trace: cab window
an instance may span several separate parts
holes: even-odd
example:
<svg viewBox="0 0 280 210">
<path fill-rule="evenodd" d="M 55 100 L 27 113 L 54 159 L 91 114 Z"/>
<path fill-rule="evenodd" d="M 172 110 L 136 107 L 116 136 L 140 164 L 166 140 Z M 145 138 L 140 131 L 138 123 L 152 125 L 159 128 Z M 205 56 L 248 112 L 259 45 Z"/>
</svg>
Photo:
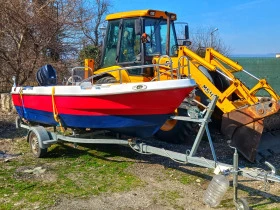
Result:
<svg viewBox="0 0 280 210">
<path fill-rule="evenodd" d="M 117 47 L 119 36 L 119 30 L 120 20 L 113 20 L 115 21 L 111 21 L 108 23 L 107 32 L 107 36 L 105 42 L 104 54 L 101 66 L 104 67 L 106 67 L 116 65 L 117 53 Z"/>
<path fill-rule="evenodd" d="M 147 56 L 162 55 L 166 54 L 166 48 L 167 28 L 167 21 L 162 19 L 146 19 L 145 22 L 145 32 L 150 38 L 149 42 L 145 43 L 145 53 Z M 177 47 L 177 43 L 176 36 L 173 23 L 171 23 L 170 30 L 170 46 L 169 55 L 171 56 L 175 56 L 176 51 L 171 49 L 173 49 Z"/>
<path fill-rule="evenodd" d="M 136 35 L 135 32 L 135 19 L 124 19 L 123 21 L 123 25 L 122 30 L 120 47 L 119 58 L 119 63 L 132 62 L 139 62 L 141 61 L 141 57 L 140 52 L 141 54 L 141 48 L 140 35 Z"/>
</svg>

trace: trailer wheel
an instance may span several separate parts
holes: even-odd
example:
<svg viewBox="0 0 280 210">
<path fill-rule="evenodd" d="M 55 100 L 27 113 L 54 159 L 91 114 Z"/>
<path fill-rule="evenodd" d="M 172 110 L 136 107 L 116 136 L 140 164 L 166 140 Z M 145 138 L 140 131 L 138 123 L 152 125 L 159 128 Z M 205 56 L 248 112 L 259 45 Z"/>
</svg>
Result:
<svg viewBox="0 0 280 210">
<path fill-rule="evenodd" d="M 42 157 L 46 156 L 47 152 L 47 148 L 41 148 L 39 143 L 40 135 L 39 137 L 40 133 L 41 132 L 34 132 L 34 130 L 31 130 L 28 136 L 28 140 L 32 154 L 36 157 L 38 158 L 42 158 Z"/>
<path fill-rule="evenodd" d="M 250 210 L 249 204 L 248 204 L 247 200 L 243 198 L 239 198 L 236 202 L 236 210 Z"/>
</svg>

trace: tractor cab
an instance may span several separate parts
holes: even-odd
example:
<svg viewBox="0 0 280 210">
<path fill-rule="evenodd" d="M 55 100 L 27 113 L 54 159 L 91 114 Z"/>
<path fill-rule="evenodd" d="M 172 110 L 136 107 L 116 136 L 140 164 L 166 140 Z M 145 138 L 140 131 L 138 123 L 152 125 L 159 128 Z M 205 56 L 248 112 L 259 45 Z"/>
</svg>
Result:
<svg viewBox="0 0 280 210">
<path fill-rule="evenodd" d="M 140 65 L 151 64 L 154 56 L 164 55 L 175 56 L 177 55 L 177 50 L 178 46 L 174 24 L 176 18 L 176 14 L 161 11 L 149 10 L 141 10 L 139 11 L 135 11 L 112 14 L 107 16 L 108 23 L 106 35 L 104 41 L 103 51 L 101 64 L 101 68 L 116 66 L 126 67 L 127 66 L 136 66 Z M 127 70 L 130 75 L 148 75 L 154 73 L 148 68 L 137 68 L 135 69 Z"/>
</svg>

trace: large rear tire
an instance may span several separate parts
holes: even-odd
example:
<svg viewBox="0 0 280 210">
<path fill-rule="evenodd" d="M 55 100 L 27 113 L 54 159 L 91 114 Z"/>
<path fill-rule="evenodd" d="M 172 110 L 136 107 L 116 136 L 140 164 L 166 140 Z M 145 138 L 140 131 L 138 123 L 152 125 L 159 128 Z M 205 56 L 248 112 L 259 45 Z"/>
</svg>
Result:
<svg viewBox="0 0 280 210">
<path fill-rule="evenodd" d="M 174 126 L 169 129 L 171 130 L 166 130 L 160 129 L 155 135 L 156 138 L 160 140 L 165 142 L 177 144 L 182 143 L 190 143 L 194 140 L 197 128 L 197 124 L 192 122 L 175 120 L 171 120 L 173 125 Z M 178 108 L 178 115 L 181 116 L 185 116 L 187 115 L 187 111 L 186 109 Z"/>
<path fill-rule="evenodd" d="M 117 81 L 114 77 L 110 76 L 105 76 L 97 80 L 95 84 L 104 84 L 117 83 Z"/>
<path fill-rule="evenodd" d="M 166 130 L 160 129 L 155 135 L 155 137 L 160 140 L 170 143 L 176 143 L 174 144 L 184 143 L 188 143 L 188 144 L 192 143 L 195 139 L 199 127 L 198 123 L 191 122 L 185 121 L 178 121 L 176 122 L 172 122 L 176 125 L 174 126 L 170 130 Z M 211 73 L 211 75 L 205 70 L 204 69 L 204 73 L 209 80 L 213 83 L 214 81 L 215 86 L 221 91 L 225 90 L 229 87 L 230 83 L 226 78 L 216 72 Z M 221 126 L 221 121 L 223 112 L 218 108 L 216 107 L 214 112 L 213 115 L 212 119 L 214 122 L 212 126 L 211 127 L 216 130 L 220 130 Z M 207 98 L 207 97 L 201 90 L 197 90 L 196 95 L 200 97 L 200 102 L 206 105 L 211 101 Z M 187 110 L 178 108 L 178 115 L 180 116 L 187 115 Z"/>
</svg>

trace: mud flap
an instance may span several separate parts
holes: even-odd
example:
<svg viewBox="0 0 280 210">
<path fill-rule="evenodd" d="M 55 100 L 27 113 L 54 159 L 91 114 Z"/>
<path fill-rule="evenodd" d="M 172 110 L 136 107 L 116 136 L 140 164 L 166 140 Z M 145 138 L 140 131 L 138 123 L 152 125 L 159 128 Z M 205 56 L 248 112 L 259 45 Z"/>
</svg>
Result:
<svg viewBox="0 0 280 210">
<path fill-rule="evenodd" d="M 221 130 L 223 134 L 230 138 L 232 146 L 236 147 L 241 154 L 247 159 L 252 162 L 254 162 L 257 154 L 258 149 L 264 128 L 264 118 L 271 115 L 276 113 L 279 109 L 279 102 L 267 101 L 263 102 L 228 113 L 224 113 L 222 120 L 222 125 Z"/>
</svg>

